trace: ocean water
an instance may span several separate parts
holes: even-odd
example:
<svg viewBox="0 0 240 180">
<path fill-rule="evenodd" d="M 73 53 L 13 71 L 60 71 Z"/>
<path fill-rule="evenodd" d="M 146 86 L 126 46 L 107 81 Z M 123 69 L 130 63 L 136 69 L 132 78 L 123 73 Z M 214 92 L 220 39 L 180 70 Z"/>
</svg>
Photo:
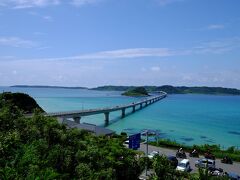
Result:
<svg viewBox="0 0 240 180">
<path fill-rule="evenodd" d="M 160 138 L 165 138 L 189 145 L 196 144 L 220 144 L 222 148 L 233 146 L 240 148 L 240 96 L 201 95 L 190 95 L 168 95 L 168 97 L 141 110 L 131 114 L 131 109 L 127 110 L 128 115 L 124 119 L 120 119 L 121 111 L 110 113 L 110 124 L 106 127 L 119 133 L 123 131 L 131 134 L 146 129 L 154 130 L 158 132 Z M 20 88 L 0 87 L 0 92 L 7 91 L 29 93 L 46 112 L 51 112 L 86 109 L 108 107 L 130 103 L 139 100 L 139 98 L 126 97 L 121 96 L 121 92 L 107 91 L 107 92 L 87 90 L 61 89 L 51 88 Z M 104 114 L 90 116 L 81 118 L 81 122 L 85 122 L 92 123 L 97 125 L 104 126 Z"/>
</svg>

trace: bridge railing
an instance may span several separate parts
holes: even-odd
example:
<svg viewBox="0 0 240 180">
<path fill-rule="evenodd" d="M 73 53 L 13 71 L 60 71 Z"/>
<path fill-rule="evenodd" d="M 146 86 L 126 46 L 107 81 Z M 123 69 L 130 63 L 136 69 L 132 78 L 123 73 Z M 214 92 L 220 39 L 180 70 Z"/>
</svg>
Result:
<svg viewBox="0 0 240 180">
<path fill-rule="evenodd" d="M 167 93 L 163 92 L 161 93 L 163 94 L 156 96 L 151 97 L 140 101 L 131 103 L 130 104 L 122 105 L 106 108 L 86 109 L 88 110 L 73 111 L 59 112 L 47 113 L 46 116 L 58 117 L 59 116 L 70 116 L 76 114 L 81 114 L 81 116 L 84 116 L 98 114 L 102 113 L 111 112 L 115 111 L 129 108 L 133 107 L 137 107 L 135 106 L 140 105 L 149 101 L 160 98 L 159 100 L 165 97 L 166 97 Z"/>
</svg>

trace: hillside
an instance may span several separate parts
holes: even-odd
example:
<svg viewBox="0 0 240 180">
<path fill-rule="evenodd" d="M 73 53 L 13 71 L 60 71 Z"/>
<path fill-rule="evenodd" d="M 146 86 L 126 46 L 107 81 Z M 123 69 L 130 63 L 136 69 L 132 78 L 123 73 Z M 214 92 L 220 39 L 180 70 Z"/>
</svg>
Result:
<svg viewBox="0 0 240 180">
<path fill-rule="evenodd" d="M 17 107 L 7 103 L 0 108 L 0 179 L 67 179 L 114 179 L 118 180 L 125 179 L 137 179 L 144 167 L 139 159 L 135 158 L 137 153 L 126 148 L 123 144 L 123 139 L 117 136 L 113 137 L 101 136 L 95 136 L 85 131 L 81 131 L 75 128 L 71 129 L 61 124 L 54 118 L 46 117 L 38 113 L 33 115 L 33 117 L 26 117 L 21 114 Z"/>
<path fill-rule="evenodd" d="M 162 86 L 143 86 L 148 92 L 163 91 L 169 94 L 213 94 L 218 95 L 216 94 L 227 95 L 240 95 L 240 90 L 232 88 L 214 87 L 194 87 L 178 86 L 164 85 Z M 138 87 L 134 86 L 100 86 L 102 87 L 93 88 L 94 90 L 109 91 L 109 90 L 114 91 L 128 91 Z"/>
<path fill-rule="evenodd" d="M 38 109 L 42 112 L 44 112 L 44 111 L 37 103 L 33 98 L 26 94 L 22 93 L 17 93 L 5 92 L 1 94 L 0 95 L 0 107 L 3 106 L 4 103 L 10 103 L 12 106 L 16 106 L 25 113 L 33 113 L 34 111 L 34 109 Z"/>
</svg>

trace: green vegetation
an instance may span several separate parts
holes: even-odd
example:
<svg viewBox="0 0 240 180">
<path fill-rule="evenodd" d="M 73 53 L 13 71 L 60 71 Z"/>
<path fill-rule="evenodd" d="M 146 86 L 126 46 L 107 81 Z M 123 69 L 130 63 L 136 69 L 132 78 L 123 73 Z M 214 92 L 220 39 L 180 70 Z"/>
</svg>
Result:
<svg viewBox="0 0 240 180">
<path fill-rule="evenodd" d="M 189 146 L 177 143 L 177 142 L 169 140 L 161 139 L 161 140 L 154 142 L 152 142 L 148 143 L 155 146 L 164 147 L 175 149 L 179 149 L 181 147 L 186 151 L 190 152 L 194 149 L 195 149 L 201 154 L 203 154 L 209 150 L 218 158 L 222 158 L 225 156 L 227 156 L 231 158 L 232 160 L 236 161 L 240 161 L 240 150 L 238 150 L 234 147 L 229 147 L 228 149 L 224 150 L 221 149 L 219 145 L 207 145 L 209 144 L 201 145 L 197 145 Z"/>
<path fill-rule="evenodd" d="M 135 88 L 131 90 L 125 92 L 121 95 L 130 96 L 149 96 L 149 95 L 145 88 L 143 87 L 139 87 Z"/>
<path fill-rule="evenodd" d="M 184 86 L 176 87 L 168 85 L 163 85 L 165 86 L 143 86 L 148 92 L 161 91 L 163 91 L 169 94 L 211 94 L 215 95 L 219 94 L 226 95 L 240 95 L 240 90 L 231 88 L 213 87 L 186 87 Z M 103 86 L 101 87 L 93 88 L 93 90 L 110 91 L 127 91 L 132 90 L 137 87 L 133 86 Z"/>
<path fill-rule="evenodd" d="M 38 109 L 39 111 L 44 112 L 42 108 L 38 105 L 34 99 L 28 95 L 23 93 L 17 93 L 5 92 L 1 94 L 0 95 L 0 108 L 2 108 L 5 101 L 5 104 L 10 104 L 12 106 L 16 106 L 24 113 L 33 113 L 34 109 Z"/>
<path fill-rule="evenodd" d="M 64 125 L 60 125 L 56 119 L 42 116 L 37 110 L 32 118 L 26 118 L 17 107 L 5 101 L 1 100 L 0 119 L 0 179 L 137 179 L 142 170 L 141 162 L 144 162 L 136 156 L 136 152 L 125 148 L 122 144 L 123 140 L 118 137 L 97 137 L 85 131 L 81 131 L 77 129 L 69 129 Z"/>
<path fill-rule="evenodd" d="M 154 174 L 153 178 L 160 179 L 178 179 L 178 172 L 174 169 L 176 168 L 173 168 L 168 160 L 165 156 L 158 156 L 154 157 L 153 161 L 152 166 L 155 172 L 155 176 Z"/>
</svg>

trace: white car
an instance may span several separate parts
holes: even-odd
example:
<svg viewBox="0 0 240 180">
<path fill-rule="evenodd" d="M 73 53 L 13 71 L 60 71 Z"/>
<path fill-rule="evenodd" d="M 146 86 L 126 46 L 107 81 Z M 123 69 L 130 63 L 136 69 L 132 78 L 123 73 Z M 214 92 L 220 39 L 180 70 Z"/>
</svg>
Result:
<svg viewBox="0 0 240 180">
<path fill-rule="evenodd" d="M 154 156 L 159 155 L 159 152 L 157 151 L 152 151 L 149 155 L 148 153 L 148 158 L 152 159 Z"/>
<path fill-rule="evenodd" d="M 176 169 L 176 170 L 181 171 L 185 171 L 186 172 L 190 171 L 191 167 L 190 169 L 190 163 L 188 159 L 184 159 L 179 163 L 178 164 L 178 165 Z"/>
<path fill-rule="evenodd" d="M 206 167 L 211 168 L 215 168 L 215 160 L 214 160 L 203 158 L 204 159 L 200 159 L 195 162 L 195 166 L 197 167 L 206 168 Z"/>
</svg>

